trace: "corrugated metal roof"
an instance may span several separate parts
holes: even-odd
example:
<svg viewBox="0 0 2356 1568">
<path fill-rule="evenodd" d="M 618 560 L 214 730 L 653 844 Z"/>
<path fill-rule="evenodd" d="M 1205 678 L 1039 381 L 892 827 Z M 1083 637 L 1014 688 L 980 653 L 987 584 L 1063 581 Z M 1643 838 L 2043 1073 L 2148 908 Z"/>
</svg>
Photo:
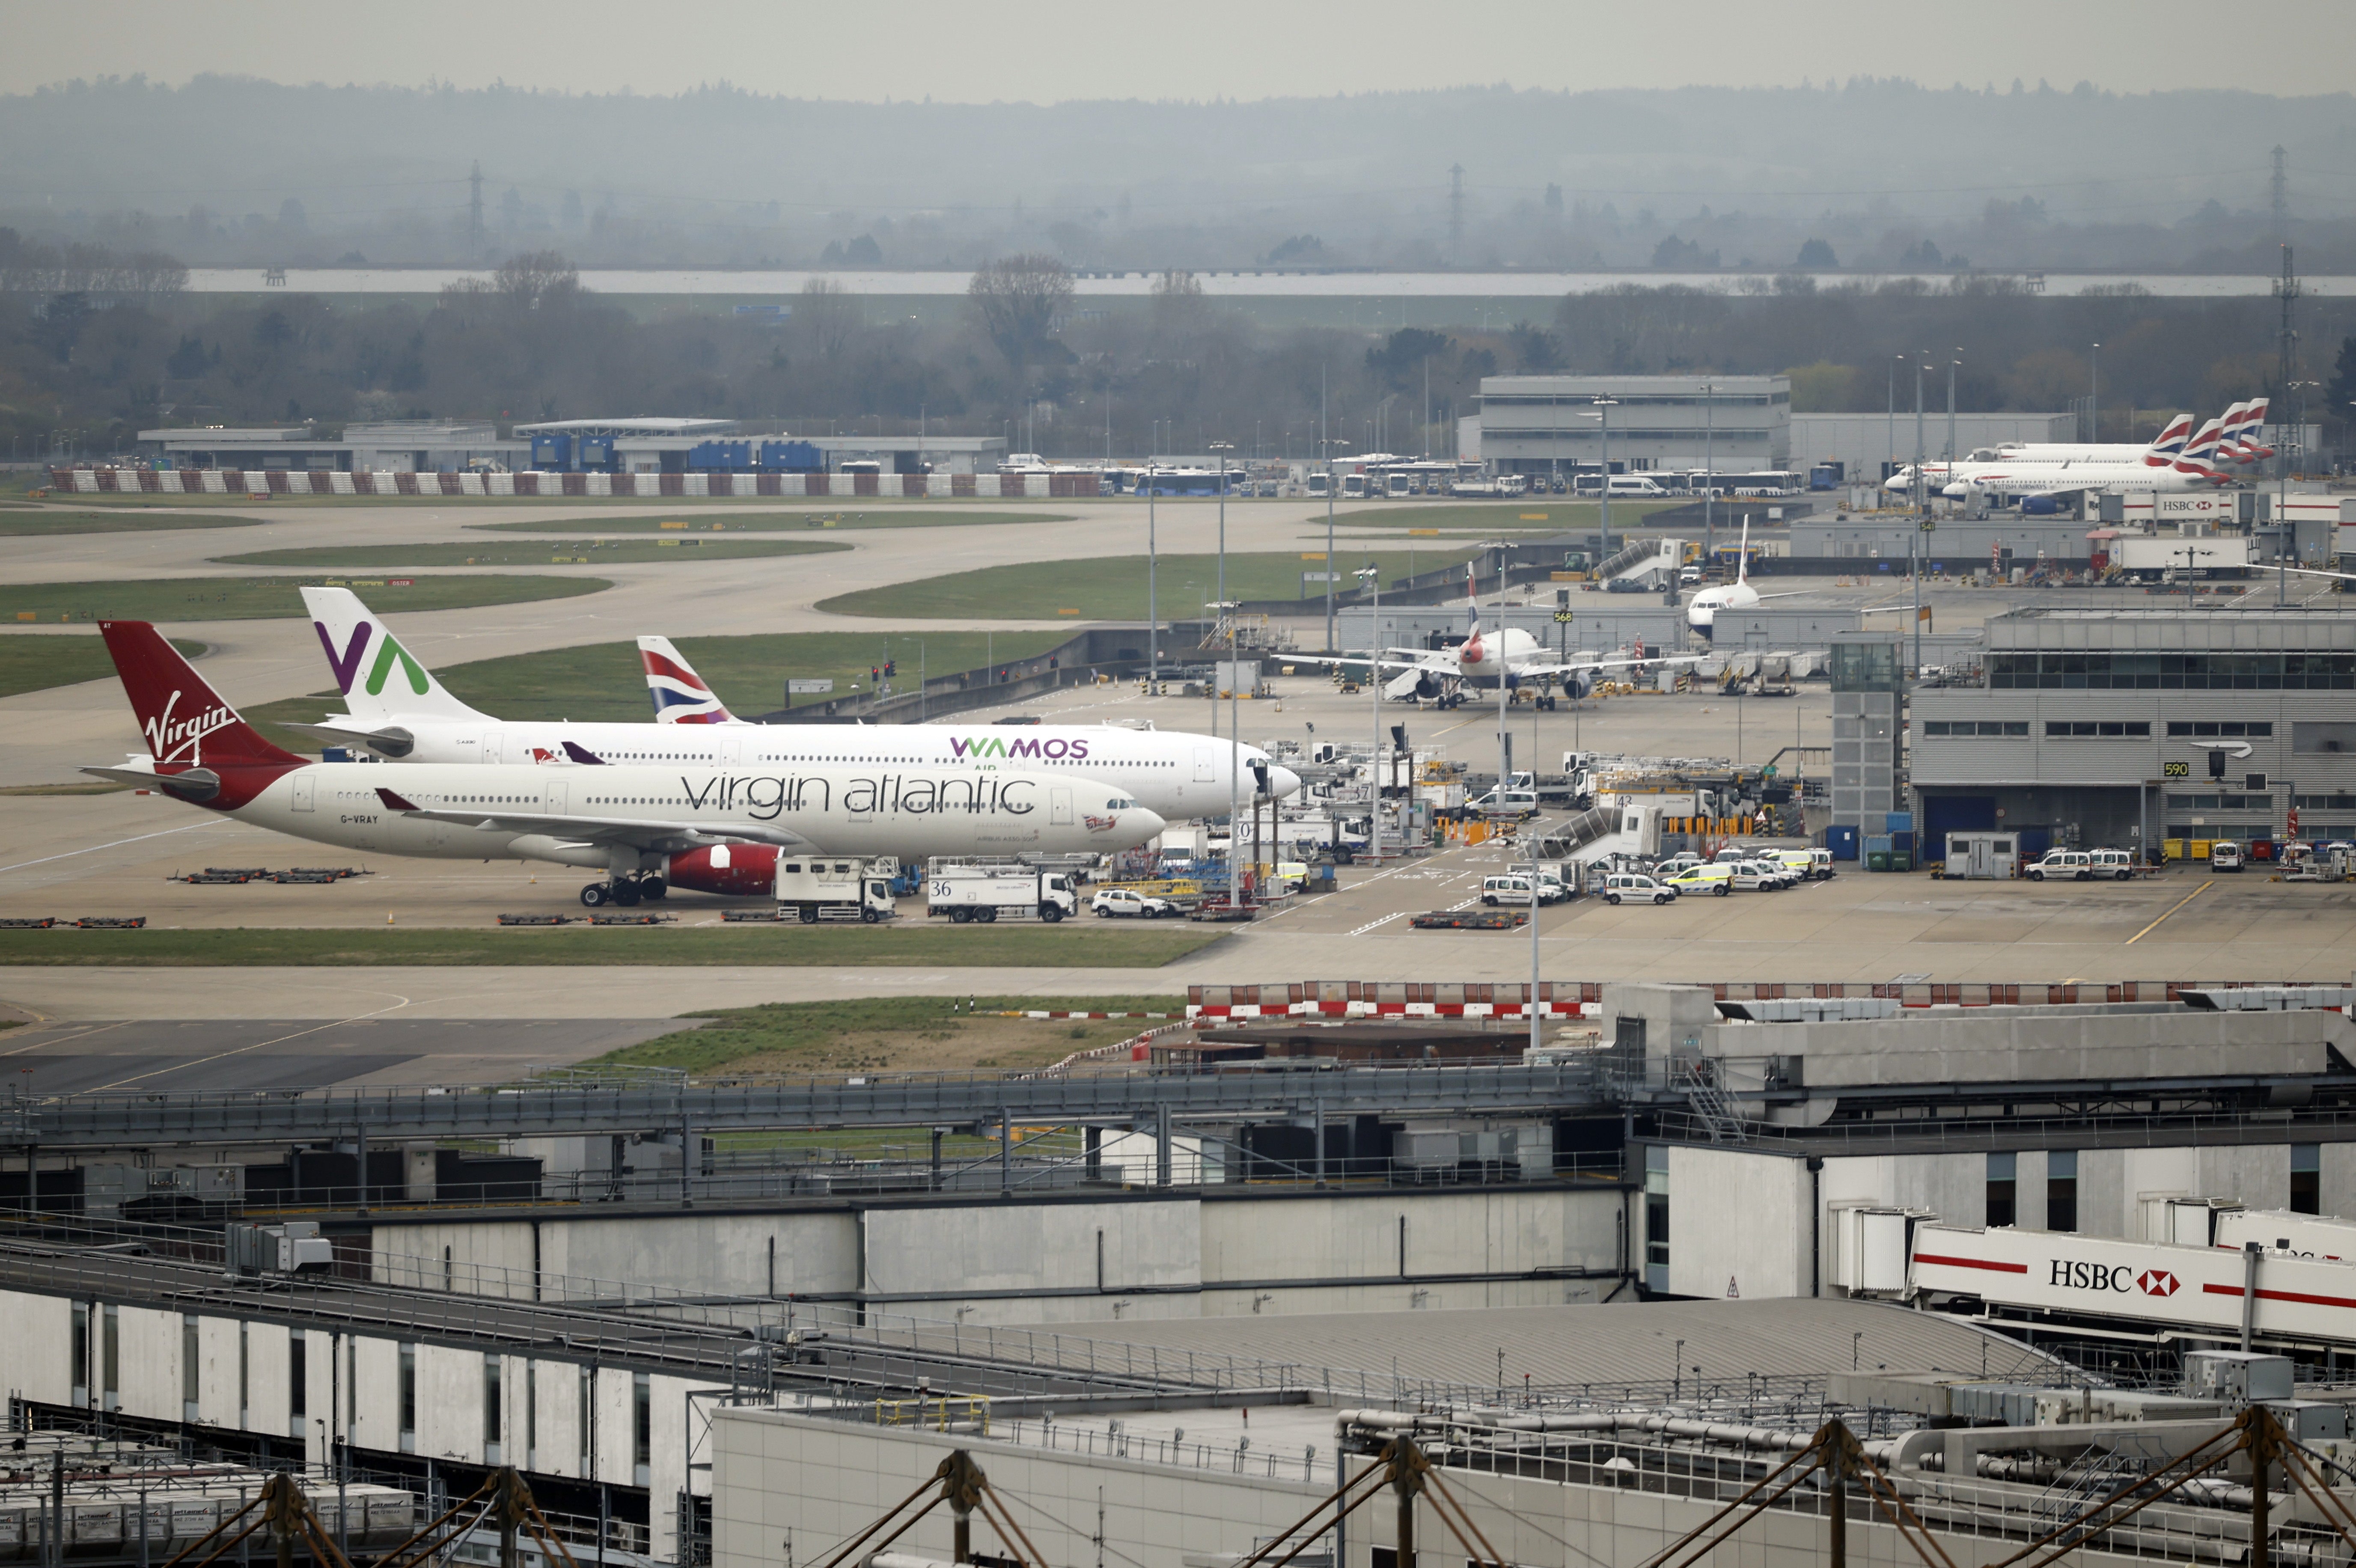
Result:
<svg viewBox="0 0 2356 1568">
<path fill-rule="evenodd" d="M 1695 1301 L 1340 1314 L 1251 1315 L 1123 1323 L 1097 1337 L 1168 1351 L 1234 1356 L 1349 1372 L 1492 1387 L 1498 1381 L 1501 1349 L 1506 1385 L 1518 1387 L 1526 1375 L 1539 1385 L 1666 1381 L 1678 1363 L 1688 1380 L 1699 1365 L 1703 1381 L 1740 1381 L 1746 1373 L 1778 1376 L 1829 1373 L 1858 1367 L 2042 1379 L 2054 1364 L 2045 1357 L 1950 1317 L 1868 1301 L 1796 1299 Z"/>
</svg>

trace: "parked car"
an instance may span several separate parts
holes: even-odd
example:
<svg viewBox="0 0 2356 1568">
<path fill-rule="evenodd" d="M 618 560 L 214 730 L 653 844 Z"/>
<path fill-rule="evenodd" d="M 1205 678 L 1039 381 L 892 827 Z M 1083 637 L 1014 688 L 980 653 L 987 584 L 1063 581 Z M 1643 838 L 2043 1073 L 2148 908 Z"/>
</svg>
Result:
<svg viewBox="0 0 2356 1568">
<path fill-rule="evenodd" d="M 1614 873 L 1608 876 L 1602 896 L 1607 903 L 1616 905 L 1627 901 L 1646 901 L 1656 905 L 1675 902 L 1679 895 L 1676 890 L 1655 880 L 1652 877 L 1634 873 Z"/>
<path fill-rule="evenodd" d="M 2052 849 L 2043 859 L 2028 866 L 2022 874 L 2029 880 L 2040 881 L 2050 880 L 2088 880 L 2094 876 L 2092 855 L 2082 850 Z"/>
<path fill-rule="evenodd" d="M 1693 868 L 1708 863 L 1697 852 L 1688 850 L 1657 862 L 1652 867 L 1652 874 L 1658 880 L 1666 880 Z"/>
<path fill-rule="evenodd" d="M 1744 860 L 1726 863 L 1723 869 L 1728 872 L 1730 883 L 1737 891 L 1782 891 L 1796 884 L 1797 878 L 1790 873 L 1777 861 Z"/>
<path fill-rule="evenodd" d="M 1151 919 L 1180 916 L 1183 912 L 1177 903 L 1168 899 L 1127 889 L 1114 888 L 1098 891 L 1090 900 L 1090 907 L 1094 914 L 1103 917 L 1123 916 Z"/>
<path fill-rule="evenodd" d="M 2240 872 L 2245 865 L 2246 858 L 2244 850 L 2239 843 L 2228 840 L 2218 840 L 2211 843 L 2210 852 L 2210 867 L 2212 871 Z"/>
</svg>

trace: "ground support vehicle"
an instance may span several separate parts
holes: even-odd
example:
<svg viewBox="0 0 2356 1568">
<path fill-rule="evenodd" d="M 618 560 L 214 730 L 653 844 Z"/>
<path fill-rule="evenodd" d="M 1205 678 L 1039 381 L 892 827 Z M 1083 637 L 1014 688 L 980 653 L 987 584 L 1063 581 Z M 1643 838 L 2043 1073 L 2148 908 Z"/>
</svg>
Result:
<svg viewBox="0 0 2356 1568">
<path fill-rule="evenodd" d="M 2055 849 L 2048 852 L 2043 859 L 2026 867 L 2023 872 L 2024 877 L 2034 881 L 2052 880 L 2090 880 L 2094 874 L 2091 853 L 2081 850 Z"/>
<path fill-rule="evenodd" d="M 2246 856 L 2240 843 L 2226 840 L 2211 841 L 2210 851 L 2210 868 L 2212 872 L 2222 871 L 2239 872 L 2244 869 Z"/>
<path fill-rule="evenodd" d="M 946 915 L 954 923 L 982 923 L 1036 919 L 1052 924 L 1077 912 L 1078 903 L 1068 873 L 1059 870 L 1042 870 L 1018 860 L 937 857 L 927 864 L 926 885 L 927 916 Z"/>
<path fill-rule="evenodd" d="M 1526 924 L 1529 916 L 1526 909 L 1455 910 L 1430 912 L 1410 917 L 1410 927 L 1416 929 L 1466 930 L 1509 930 Z"/>
<path fill-rule="evenodd" d="M 1680 869 L 1667 878 L 1664 883 L 1680 895 L 1706 893 L 1721 897 L 1730 895 L 1734 886 L 1730 868 L 1723 865 L 1695 864 Z"/>
<path fill-rule="evenodd" d="M 872 859 L 807 857 L 780 853 L 773 883 L 779 918 L 812 924 L 824 921 L 876 923 L 895 914 L 891 884 L 900 872 L 897 860 L 889 857 Z"/>
</svg>

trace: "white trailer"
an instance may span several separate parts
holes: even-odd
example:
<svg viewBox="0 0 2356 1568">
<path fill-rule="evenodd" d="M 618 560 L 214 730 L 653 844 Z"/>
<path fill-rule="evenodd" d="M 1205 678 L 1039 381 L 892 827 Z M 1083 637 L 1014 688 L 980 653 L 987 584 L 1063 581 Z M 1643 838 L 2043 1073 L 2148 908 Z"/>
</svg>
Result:
<svg viewBox="0 0 2356 1568">
<path fill-rule="evenodd" d="M 2305 1256 L 2003 1228 L 1978 1229 L 1925 1224 L 1913 1230 L 1908 1283 L 1916 1297 L 1964 1297 L 2011 1307 L 2164 1325 L 2220 1340 L 2239 1337 L 2248 1306 L 2252 1333 L 2269 1338 L 2356 1345 L 2356 1265 Z"/>
<path fill-rule="evenodd" d="M 937 858 L 928 862 L 926 882 L 927 916 L 945 915 L 957 923 L 1037 919 L 1052 924 L 1077 912 L 1078 902 L 1070 874 L 1058 870 L 1044 870 L 1017 860 Z"/>
<path fill-rule="evenodd" d="M 2251 540 L 2242 536 L 2189 536 L 2160 534 L 2144 536 L 2126 534 L 2112 541 L 2111 563 L 2122 571 L 2150 581 L 2183 576 L 2188 570 L 2195 576 L 2246 568 L 2252 564 Z"/>
<path fill-rule="evenodd" d="M 774 887 L 780 917 L 798 917 L 802 924 L 829 921 L 875 923 L 896 913 L 890 885 L 898 874 L 898 862 L 890 857 L 872 859 L 810 857 L 781 852 L 777 859 Z"/>
</svg>

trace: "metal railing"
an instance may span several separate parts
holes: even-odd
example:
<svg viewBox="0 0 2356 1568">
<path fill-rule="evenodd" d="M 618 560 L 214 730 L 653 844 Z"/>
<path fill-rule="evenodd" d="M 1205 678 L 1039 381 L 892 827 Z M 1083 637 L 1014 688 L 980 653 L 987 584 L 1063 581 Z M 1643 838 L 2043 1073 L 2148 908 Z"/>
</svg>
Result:
<svg viewBox="0 0 2356 1568">
<path fill-rule="evenodd" d="M 1167 1108 L 1174 1116 L 1215 1119 L 1288 1116 L 1323 1108 L 1333 1115 L 1443 1115 L 1552 1110 L 1600 1103 L 1596 1076 L 1582 1064 L 1343 1068 L 1309 1072 L 1093 1072 L 1048 1077 L 983 1072 L 874 1074 L 768 1080 L 750 1078 L 448 1089 L 373 1087 L 65 1095 L 0 1100 L 0 1143 L 53 1150 L 193 1143 L 284 1143 L 367 1137 L 386 1139 L 495 1139 L 687 1128 L 698 1134 L 821 1125 L 898 1125 L 958 1123 L 1127 1121 Z"/>
</svg>

